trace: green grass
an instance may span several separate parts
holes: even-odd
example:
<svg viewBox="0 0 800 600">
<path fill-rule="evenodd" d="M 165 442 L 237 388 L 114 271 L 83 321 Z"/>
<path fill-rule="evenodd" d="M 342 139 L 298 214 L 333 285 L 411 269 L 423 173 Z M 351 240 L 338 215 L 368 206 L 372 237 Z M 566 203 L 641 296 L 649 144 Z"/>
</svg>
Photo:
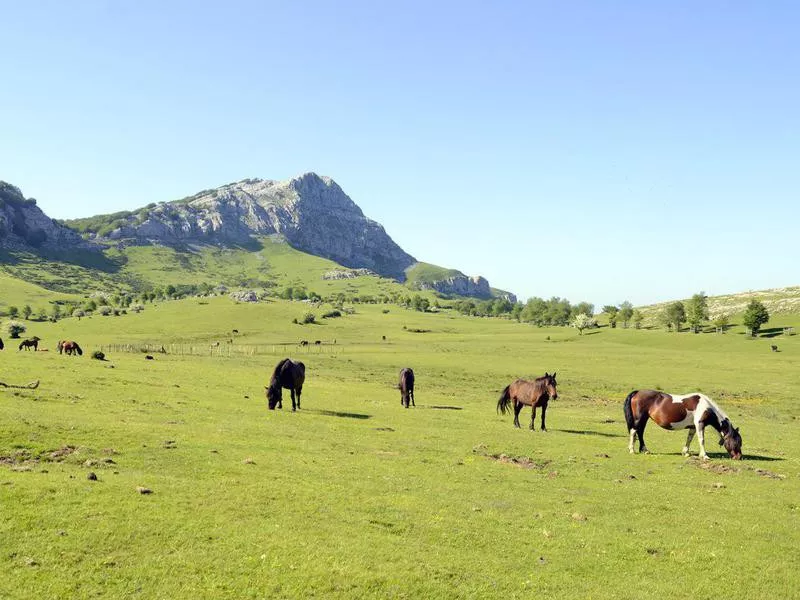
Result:
<svg viewBox="0 0 800 600">
<path fill-rule="evenodd" d="M 580 336 L 566 328 L 538 329 L 507 321 L 358 306 L 356 314 L 303 326 L 290 324 L 308 305 L 279 301 L 253 305 L 218 298 L 149 304 L 142 314 L 32 324 L 28 333 L 42 337 L 48 353 L 2 351 L 0 380 L 16 384 L 41 379 L 39 390 L 0 390 L 0 597 L 269 598 L 273 597 L 590 598 L 738 597 L 785 598 L 796 596 L 800 515 L 798 439 L 800 336 L 748 340 L 744 336 L 601 329 Z M 620 403 L 629 390 L 648 386 L 674 391 L 702 390 L 717 400 L 741 429 L 747 460 L 738 463 L 722 458 L 713 442 L 707 446 L 714 459 L 708 464 L 679 456 L 685 434 L 648 427 L 649 456 L 629 455 Z M 557 370 L 560 396 L 548 412 L 549 433 L 518 430 L 494 411 L 500 390 L 515 377 L 537 375 Z M 273 365 L 286 354 L 303 360 L 308 368 L 301 412 L 267 411 L 263 391 Z M 235 357 L 160 355 L 147 362 L 140 353 L 110 354 L 108 363 L 89 360 L 86 354 L 108 343 L 179 343 L 200 348 L 231 338 L 243 352 Z M 417 409 L 403 410 L 393 385 L 402 366 L 414 367 L 417 377 Z M 83 357 L 59 356 L 51 351 L 59 338 L 76 338 L 86 351 Z M 530 458 L 529 469 L 490 458 L 499 455 Z M 326 342 L 309 348 L 271 346 L 303 339 Z M 76 451 L 54 458 L 52 452 L 67 446 Z M 139 495 L 137 485 L 153 489 L 152 495 Z"/>
<path fill-rule="evenodd" d="M 461 271 L 454 269 L 449 269 L 428 263 L 422 262 L 417 262 L 406 270 L 406 282 L 413 288 L 414 284 L 425 283 L 430 283 L 440 280 L 464 275 Z"/>
</svg>

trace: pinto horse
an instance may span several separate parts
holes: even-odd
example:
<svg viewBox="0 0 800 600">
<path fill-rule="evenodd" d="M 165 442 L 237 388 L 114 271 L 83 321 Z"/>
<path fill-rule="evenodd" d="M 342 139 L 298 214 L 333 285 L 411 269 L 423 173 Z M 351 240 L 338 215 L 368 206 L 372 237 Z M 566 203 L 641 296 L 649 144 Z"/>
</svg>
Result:
<svg viewBox="0 0 800 600">
<path fill-rule="evenodd" d="M 67 340 L 60 340 L 57 345 L 57 349 L 60 354 L 65 353 L 68 355 L 72 355 L 76 352 L 79 356 L 83 354 L 82 350 L 79 345 L 75 341 Z"/>
<path fill-rule="evenodd" d="M 305 376 L 305 367 L 303 363 L 299 361 L 293 361 L 288 358 L 284 358 L 276 366 L 270 381 L 270 385 L 266 387 L 266 393 L 269 409 L 273 410 L 277 407 L 282 409 L 282 388 L 286 388 L 291 390 L 292 407 L 293 411 L 300 408 L 300 399 Z"/>
<path fill-rule="evenodd" d="M 26 349 L 26 351 L 33 347 L 34 351 L 38 351 L 38 344 L 41 339 L 35 336 L 32 338 L 26 339 L 21 342 L 18 348 L 18 350 Z"/>
<path fill-rule="evenodd" d="M 400 373 L 398 388 L 401 394 L 401 405 L 409 409 L 409 401 L 412 406 L 415 406 L 414 397 L 414 388 L 415 378 L 413 370 L 410 368 L 403 368 Z"/>
<path fill-rule="evenodd" d="M 535 430 L 534 426 L 537 406 L 542 408 L 541 420 L 541 430 L 546 432 L 545 418 L 549 399 L 558 399 L 556 373 L 550 374 L 546 372 L 544 376 L 539 377 L 532 381 L 518 379 L 504 389 L 498 402 L 496 410 L 505 415 L 509 409 L 509 405 L 513 405 L 514 413 L 514 427 L 520 428 L 519 414 L 523 406 L 527 405 L 532 407 L 532 415 L 530 429 Z"/>
<path fill-rule="evenodd" d="M 700 447 L 699 457 L 708 460 L 704 445 L 704 428 L 711 425 L 720 435 L 719 445 L 723 445 L 733 460 L 742 459 L 742 440 L 738 428 L 734 428 L 729 418 L 709 397 L 697 392 L 683 395 L 668 394 L 660 391 L 643 390 L 630 392 L 624 403 L 624 412 L 630 438 L 629 443 L 629 451 L 634 454 L 634 441 L 638 435 L 640 453 L 648 453 L 643 436 L 648 419 L 652 419 L 661 427 L 669 430 L 688 429 L 688 437 L 681 453 L 688 457 L 690 444 L 696 432 Z"/>
</svg>

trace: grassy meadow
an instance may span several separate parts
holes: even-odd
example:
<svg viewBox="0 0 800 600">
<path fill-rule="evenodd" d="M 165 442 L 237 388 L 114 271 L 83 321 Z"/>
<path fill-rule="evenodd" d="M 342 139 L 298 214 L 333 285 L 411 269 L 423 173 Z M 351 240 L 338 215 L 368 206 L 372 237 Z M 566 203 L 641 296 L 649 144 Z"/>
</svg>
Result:
<svg viewBox="0 0 800 600">
<path fill-rule="evenodd" d="M 0 358 L 0 381 L 17 385 L 40 379 L 38 390 L 0 389 L 0 598 L 673 598 L 797 598 L 800 561 L 800 440 L 796 433 L 800 406 L 800 336 L 748 339 L 736 328 L 724 335 L 602 328 L 582 334 L 566 328 L 540 329 L 510 321 L 414 312 L 393 306 L 357 305 L 355 314 L 302 326 L 290 322 L 310 309 L 300 302 L 234 303 L 229 298 L 191 299 L 148 305 L 141 314 L 30 324 L 26 335 L 39 335 L 49 352 L 19 352 L 6 335 Z M 709 462 L 680 455 L 686 434 L 647 427 L 649 455 L 629 455 L 621 406 L 630 389 L 651 387 L 678 392 L 701 390 L 717 400 L 741 429 L 746 461 L 731 462 L 708 435 Z M 539 375 L 557 370 L 560 396 L 548 410 L 548 432 L 513 429 L 511 416 L 495 414 L 499 391 L 515 378 Z M 300 411 L 292 414 L 287 391 L 283 411 L 267 411 L 264 390 L 275 362 L 286 355 L 306 362 L 307 374 Z M 102 363 L 87 356 L 102 345 L 143 343 L 185 345 L 194 355 L 111 352 Z M 415 369 L 417 407 L 405 411 L 394 387 L 400 367 Z M 59 356 L 53 349 L 60 338 L 76 339 L 84 349 L 83 357 Z M 781 315 L 769 327 L 800 324 L 798 316 Z M 229 355 L 210 351 L 217 340 Z"/>
</svg>

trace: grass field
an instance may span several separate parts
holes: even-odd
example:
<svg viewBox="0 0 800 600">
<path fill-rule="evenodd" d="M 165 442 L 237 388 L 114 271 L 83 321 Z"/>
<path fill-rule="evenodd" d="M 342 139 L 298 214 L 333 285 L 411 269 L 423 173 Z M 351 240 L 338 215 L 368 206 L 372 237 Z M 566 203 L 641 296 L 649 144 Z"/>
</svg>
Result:
<svg viewBox="0 0 800 600">
<path fill-rule="evenodd" d="M 50 352 L 18 352 L 9 339 L 0 355 L 0 381 L 18 384 L 41 379 L 38 390 L 0 390 L 0 598 L 338 598 L 743 598 L 797 598 L 800 534 L 800 441 L 798 437 L 800 336 L 750 340 L 735 329 L 725 335 L 601 329 L 580 335 L 565 328 L 540 329 L 507 321 L 359 306 L 356 314 L 301 327 L 290 322 L 308 309 L 306 304 L 277 301 L 253 306 L 216 298 L 151 304 L 140 314 L 30 324 L 28 334 L 41 336 Z M 649 387 L 679 392 L 701 390 L 716 399 L 742 431 L 746 461 L 729 461 L 711 439 L 709 463 L 679 456 L 686 435 L 648 427 L 649 455 L 629 455 L 621 404 L 630 389 Z M 559 397 L 548 410 L 549 433 L 515 430 L 495 409 L 500 390 L 515 377 L 537 375 L 558 372 Z M 263 388 L 275 363 L 286 354 L 304 361 L 308 370 L 301 412 L 267 411 Z M 113 353 L 105 363 L 86 356 L 103 344 L 181 344 L 202 350 L 230 338 L 242 352 L 228 357 L 158 354 L 149 362 L 139 353 Z M 417 408 L 402 410 L 394 383 L 402 366 L 413 366 L 417 377 Z M 62 357 L 52 351 L 59 338 L 76 338 L 86 351 L 83 357 Z M 784 315 L 769 327 L 800 324 L 798 316 Z M 303 349 L 293 345 L 302 338 L 323 343 Z"/>
</svg>

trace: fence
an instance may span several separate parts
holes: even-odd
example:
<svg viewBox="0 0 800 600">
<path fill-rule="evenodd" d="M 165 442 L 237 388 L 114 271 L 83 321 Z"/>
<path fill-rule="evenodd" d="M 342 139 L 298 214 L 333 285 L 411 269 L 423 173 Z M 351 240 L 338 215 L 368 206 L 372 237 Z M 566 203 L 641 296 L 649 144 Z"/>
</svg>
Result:
<svg viewBox="0 0 800 600">
<path fill-rule="evenodd" d="M 246 356 L 286 354 L 290 352 L 295 355 L 299 353 L 310 354 L 339 354 L 343 352 L 342 346 L 332 343 L 310 343 L 302 346 L 296 342 L 281 342 L 261 344 L 247 344 L 225 343 L 220 342 L 212 344 L 188 343 L 173 343 L 167 344 L 145 343 L 106 344 L 100 346 L 100 350 L 108 355 L 119 353 L 166 354 L 184 356 L 206 356 L 226 358 L 241 356 Z"/>
</svg>

